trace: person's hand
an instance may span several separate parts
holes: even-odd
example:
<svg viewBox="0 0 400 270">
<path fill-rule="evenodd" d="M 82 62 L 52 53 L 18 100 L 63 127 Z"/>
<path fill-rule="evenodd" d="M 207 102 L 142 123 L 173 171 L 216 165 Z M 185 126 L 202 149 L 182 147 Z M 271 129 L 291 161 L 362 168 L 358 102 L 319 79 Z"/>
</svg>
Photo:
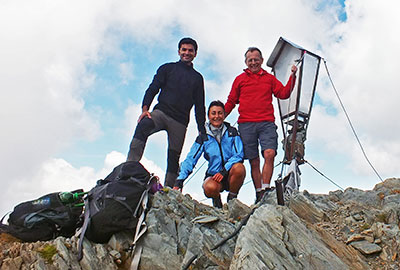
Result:
<svg viewBox="0 0 400 270">
<path fill-rule="evenodd" d="M 224 177 L 221 173 L 219 173 L 215 174 L 212 178 L 212 180 L 216 181 L 216 182 L 220 183 Z"/>
<path fill-rule="evenodd" d="M 291 71 L 294 75 L 295 73 L 296 75 L 297 69 L 296 65 L 292 65 L 291 70 Z"/>
<path fill-rule="evenodd" d="M 151 119 L 151 115 L 149 111 L 146 110 L 145 109 L 139 117 L 137 122 L 139 123 L 144 117 L 147 117 Z"/>
</svg>

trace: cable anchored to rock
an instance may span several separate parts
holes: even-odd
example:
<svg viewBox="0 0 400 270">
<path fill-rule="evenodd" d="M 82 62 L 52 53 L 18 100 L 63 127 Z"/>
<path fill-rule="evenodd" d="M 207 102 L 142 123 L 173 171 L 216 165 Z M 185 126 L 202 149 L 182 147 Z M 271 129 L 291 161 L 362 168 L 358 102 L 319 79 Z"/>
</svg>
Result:
<svg viewBox="0 0 400 270">
<path fill-rule="evenodd" d="M 305 164 L 306 162 L 307 164 L 321 175 L 331 182 L 333 184 L 339 188 L 344 191 L 344 189 L 340 186 L 337 184 L 332 180 L 325 175 L 310 163 L 306 160 L 304 160 Z"/>
<path fill-rule="evenodd" d="M 327 61 L 323 58 L 324 65 L 329 79 L 333 88 L 334 91 L 344 112 L 352 131 L 357 141 L 366 160 L 375 173 L 382 182 L 383 182 L 383 180 L 368 158 L 365 151 L 357 134 L 355 130 L 347 112 L 344 106 L 334 84 L 328 69 L 326 62 Z"/>
</svg>

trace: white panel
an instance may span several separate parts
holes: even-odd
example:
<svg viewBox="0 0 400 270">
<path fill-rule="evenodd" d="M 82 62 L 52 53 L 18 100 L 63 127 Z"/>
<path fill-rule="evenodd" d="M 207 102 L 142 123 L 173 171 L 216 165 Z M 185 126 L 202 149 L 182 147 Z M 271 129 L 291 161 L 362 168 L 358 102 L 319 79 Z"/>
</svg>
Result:
<svg viewBox="0 0 400 270">
<path fill-rule="evenodd" d="M 283 49 L 274 67 L 275 77 L 285 85 L 287 82 L 291 73 L 291 66 L 296 63 L 295 60 L 300 60 L 302 51 L 301 50 L 290 45 L 286 44 Z M 281 110 L 281 114 L 284 116 L 294 111 L 295 111 L 296 107 L 297 91 L 298 80 L 296 80 L 293 91 L 289 99 L 285 100 L 277 100 L 280 104 Z"/>
<path fill-rule="evenodd" d="M 312 96 L 313 91 L 315 82 L 315 78 L 319 61 L 318 60 L 317 58 L 309 54 L 305 54 L 303 64 L 302 84 L 301 87 L 301 95 L 299 111 L 300 112 L 308 115 L 309 114 Z"/>
</svg>

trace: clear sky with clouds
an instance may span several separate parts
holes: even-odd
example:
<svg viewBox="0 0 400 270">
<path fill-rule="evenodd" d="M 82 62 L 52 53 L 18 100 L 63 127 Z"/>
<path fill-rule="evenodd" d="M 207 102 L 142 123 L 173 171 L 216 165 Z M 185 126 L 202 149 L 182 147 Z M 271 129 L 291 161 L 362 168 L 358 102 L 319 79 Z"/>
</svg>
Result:
<svg viewBox="0 0 400 270">
<path fill-rule="evenodd" d="M 47 193 L 82 188 L 89 190 L 99 178 L 103 178 L 117 165 L 125 159 L 138 117 L 143 96 L 157 69 L 162 63 L 178 61 L 177 43 L 184 35 L 197 39 L 199 50 L 193 66 L 205 76 L 206 104 L 215 99 L 225 102 L 234 79 L 245 67 L 243 54 L 249 46 L 258 46 L 262 51 L 266 62 L 280 35 L 325 58 L 335 84 L 368 156 L 383 179 L 400 176 L 400 143 L 398 67 L 400 37 L 397 33 L 400 23 L 400 1 L 349 0 L 343 1 L 332 0 L 242 1 L 237 0 L 203 1 L 160 0 L 152 1 L 20 1 L 0 1 L 0 119 L 1 123 L 0 160 L 1 183 L 0 212 L 4 214 L 20 202 L 36 198 Z M 321 64 L 315 105 L 312 112 L 306 144 L 306 159 L 343 188 L 371 189 L 380 181 L 366 162 L 342 111 Z M 148 170 L 163 178 L 166 165 L 166 134 L 162 132 L 150 137 L 142 162 Z M 306 165 L 301 165 L 302 181 L 301 189 L 314 193 L 325 193 L 339 189 Z M 184 188 L 184 192 L 205 203 L 210 203 L 202 193 L 201 185 L 205 169 L 204 165 Z M 254 202 L 254 189 L 247 169 L 246 183 L 238 198 L 249 205 Z M 185 157 L 196 136 L 196 125 L 192 114 L 181 159 Z M 233 123 L 237 120 L 237 108 L 226 120 Z M 281 144 L 276 163 L 282 158 Z M 281 168 L 277 168 L 273 177 L 275 180 Z"/>
</svg>

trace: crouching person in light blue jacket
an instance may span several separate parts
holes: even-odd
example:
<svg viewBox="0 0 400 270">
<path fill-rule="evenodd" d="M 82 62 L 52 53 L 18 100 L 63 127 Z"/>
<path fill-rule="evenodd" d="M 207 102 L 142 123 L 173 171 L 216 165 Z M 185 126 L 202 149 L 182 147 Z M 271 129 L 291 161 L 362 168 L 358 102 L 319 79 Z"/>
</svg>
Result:
<svg viewBox="0 0 400 270">
<path fill-rule="evenodd" d="M 228 123 L 224 122 L 225 116 L 224 104 L 220 101 L 212 101 L 208 109 L 208 114 L 209 122 L 206 123 L 206 134 L 202 134 L 197 137 L 188 154 L 185 160 L 181 163 L 179 175 L 173 188 L 177 190 L 182 190 L 184 181 L 192 172 L 200 157 L 204 154 L 204 158 L 208 161 L 208 167 L 203 185 L 204 195 L 209 198 L 212 198 L 214 207 L 222 208 L 222 203 L 220 193 L 225 190 L 229 191 L 228 197 L 228 201 L 236 197 L 243 183 L 245 176 L 245 168 L 243 164 L 244 155 L 242 142 L 237 130 Z"/>
</svg>

